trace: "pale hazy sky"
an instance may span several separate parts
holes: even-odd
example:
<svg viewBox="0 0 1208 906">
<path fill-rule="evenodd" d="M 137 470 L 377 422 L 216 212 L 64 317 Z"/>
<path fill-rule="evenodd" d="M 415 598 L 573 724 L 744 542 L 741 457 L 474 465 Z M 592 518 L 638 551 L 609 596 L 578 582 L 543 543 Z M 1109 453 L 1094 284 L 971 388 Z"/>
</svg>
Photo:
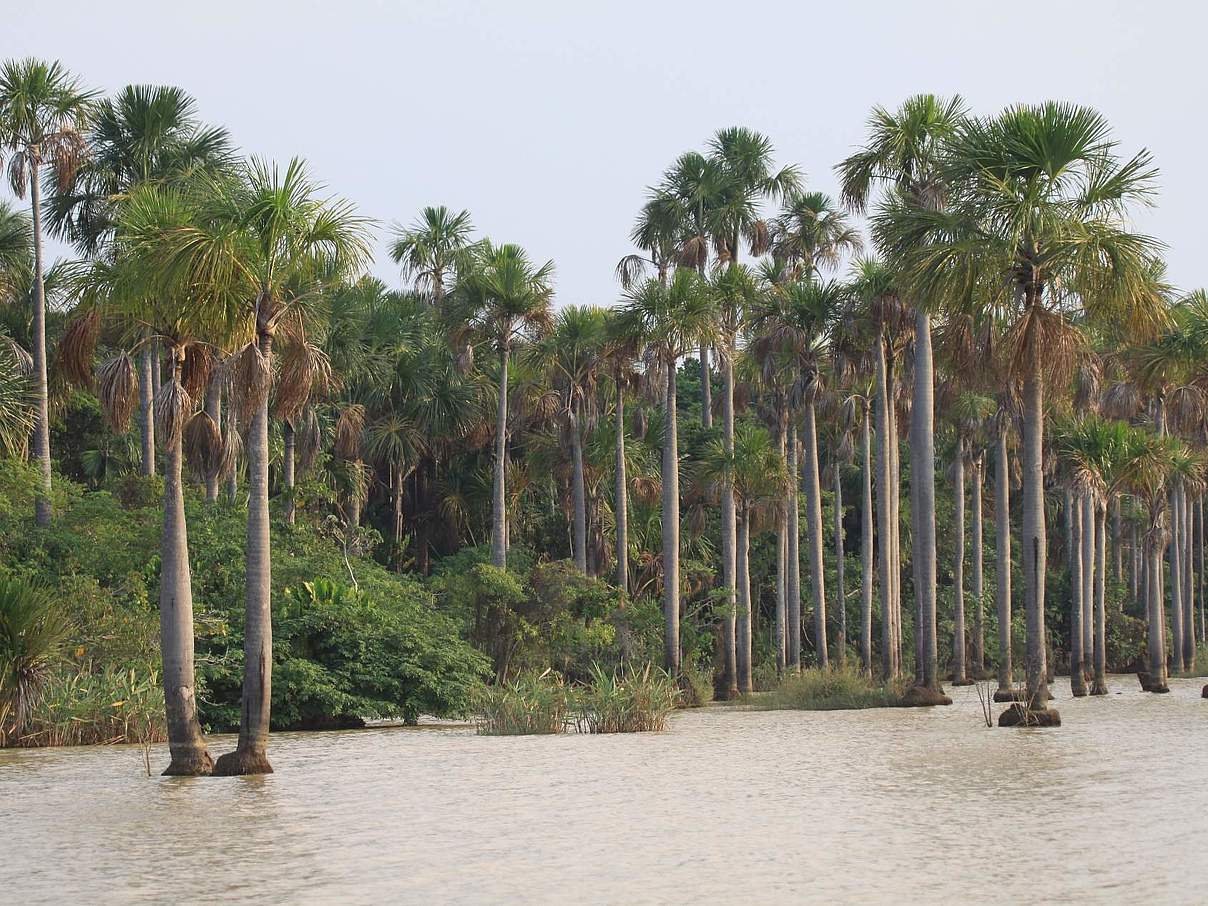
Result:
<svg viewBox="0 0 1208 906">
<path fill-rule="evenodd" d="M 383 250 L 391 221 L 409 221 L 428 203 L 468 208 L 482 234 L 525 245 L 535 258 L 556 260 L 559 302 L 611 304 L 619 294 L 612 273 L 645 190 L 678 153 L 702 144 L 719 127 L 745 124 L 772 137 L 779 161 L 799 164 L 811 188 L 835 192 L 833 165 L 861 141 L 872 105 L 895 106 L 914 92 L 961 93 L 978 112 L 990 113 L 1009 103 L 1057 98 L 1095 106 L 1113 123 L 1124 154 L 1148 146 L 1162 171 L 1158 208 L 1139 217 L 1141 227 L 1169 244 L 1170 279 L 1185 289 L 1206 284 L 1201 232 L 1208 204 L 1203 43 L 1208 12 L 1195 0 L 1010 2 L 745 2 L 484 2 L 210 2 L 194 3 L 61 0 L 51 5 L 7 1 L 0 38 L 0 57 L 33 55 L 59 59 L 92 86 L 112 91 L 132 82 L 178 84 L 197 98 L 204 119 L 227 126 L 243 151 L 280 160 L 302 155 L 320 180 L 381 222 L 376 273 L 395 286 L 400 277 Z"/>
</svg>

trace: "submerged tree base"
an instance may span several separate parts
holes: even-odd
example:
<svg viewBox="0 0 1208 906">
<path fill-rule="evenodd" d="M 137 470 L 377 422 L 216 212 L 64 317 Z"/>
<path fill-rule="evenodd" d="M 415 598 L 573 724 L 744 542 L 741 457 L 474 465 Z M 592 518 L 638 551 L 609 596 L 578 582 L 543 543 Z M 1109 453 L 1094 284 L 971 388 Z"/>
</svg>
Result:
<svg viewBox="0 0 1208 906">
<path fill-rule="evenodd" d="M 993 701 L 996 703 L 1004 703 L 1021 702 L 1026 701 L 1027 697 L 1025 691 L 1021 689 L 1009 688 L 998 688 L 993 695 Z"/>
<path fill-rule="evenodd" d="M 976 684 L 977 680 L 970 678 L 966 678 L 958 680 L 955 679 L 951 680 L 951 685 L 959 687 L 964 686 L 971 686 Z"/>
<path fill-rule="evenodd" d="M 1090 691 L 1090 696 L 1100 696 L 1109 694 L 1108 688 L 1105 682 L 1096 680 L 1092 684 Z"/>
<path fill-rule="evenodd" d="M 1202 688 L 1202 697 L 1208 700 L 1208 683 Z"/>
<path fill-rule="evenodd" d="M 242 776 L 274 773 L 273 769 L 267 758 L 266 754 L 237 749 L 236 751 L 224 754 L 215 762 L 212 776 Z"/>
<path fill-rule="evenodd" d="M 906 690 L 901 699 L 900 703 L 901 707 L 923 707 L 951 705 L 953 701 L 943 693 L 942 689 L 918 685 L 913 685 Z"/>
<path fill-rule="evenodd" d="M 161 776 L 210 776 L 214 771 L 215 766 L 213 759 L 204 747 L 199 750 L 182 753 L 173 753 L 168 767 L 162 772 Z"/>
<path fill-rule="evenodd" d="M 1000 714 L 998 721 L 998 727 L 1058 727 L 1062 724 L 1059 712 L 1054 709 L 1040 708 L 1028 708 L 1024 702 L 1017 702 Z"/>
<path fill-rule="evenodd" d="M 1165 683 L 1160 683 L 1155 681 L 1151 673 L 1143 671 L 1137 671 L 1137 677 L 1143 691 L 1160 694 L 1169 693 L 1170 689 Z"/>
</svg>

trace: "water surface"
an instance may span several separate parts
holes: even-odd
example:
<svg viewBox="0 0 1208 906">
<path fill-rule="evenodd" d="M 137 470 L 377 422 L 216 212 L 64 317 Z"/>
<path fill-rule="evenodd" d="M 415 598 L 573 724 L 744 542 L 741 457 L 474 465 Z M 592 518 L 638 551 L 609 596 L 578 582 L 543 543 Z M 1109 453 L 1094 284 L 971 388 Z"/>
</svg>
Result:
<svg viewBox="0 0 1208 906">
<path fill-rule="evenodd" d="M 718 707 L 677 714 L 665 734 L 491 738 L 466 729 L 392 729 L 274 736 L 271 753 L 277 774 L 263 778 L 147 778 L 137 747 L 0 751 L 0 900 L 13 903 L 568 903 L 981 902 L 1208 902 L 1208 701 L 1199 698 L 1202 681 L 1174 680 L 1170 696 L 1143 695 L 1132 677 L 1113 677 L 1110 697 L 1071 700 L 1064 680 L 1056 688 L 1064 726 L 1057 730 L 986 729 L 973 689 L 955 689 L 952 708 L 819 713 L 742 711 Z M 215 754 L 232 745 L 226 738 L 213 740 Z M 153 765 L 167 763 L 161 748 L 152 753 Z"/>
</svg>

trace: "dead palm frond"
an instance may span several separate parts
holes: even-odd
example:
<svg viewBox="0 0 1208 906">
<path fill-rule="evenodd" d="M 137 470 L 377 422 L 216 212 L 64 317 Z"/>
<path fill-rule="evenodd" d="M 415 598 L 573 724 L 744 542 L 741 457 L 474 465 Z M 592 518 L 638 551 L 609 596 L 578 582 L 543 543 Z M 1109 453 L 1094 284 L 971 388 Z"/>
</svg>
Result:
<svg viewBox="0 0 1208 906">
<path fill-rule="evenodd" d="M 139 385 L 134 365 L 128 354 L 123 352 L 99 366 L 96 373 L 98 400 L 106 419 L 115 432 L 121 433 L 128 427 L 138 402 Z"/>
</svg>

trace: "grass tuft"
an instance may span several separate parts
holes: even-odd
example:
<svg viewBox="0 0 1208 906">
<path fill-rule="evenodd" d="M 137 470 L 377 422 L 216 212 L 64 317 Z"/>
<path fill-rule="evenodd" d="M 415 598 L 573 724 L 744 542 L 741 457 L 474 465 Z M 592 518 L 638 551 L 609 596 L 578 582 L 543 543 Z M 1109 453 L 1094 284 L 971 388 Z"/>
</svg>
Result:
<svg viewBox="0 0 1208 906">
<path fill-rule="evenodd" d="M 785 677 L 781 684 L 766 694 L 753 699 L 750 703 L 753 707 L 763 710 L 850 710 L 901 706 L 903 689 L 883 686 L 851 669 L 832 669 L 824 670 L 813 668 L 796 675 Z"/>
</svg>

